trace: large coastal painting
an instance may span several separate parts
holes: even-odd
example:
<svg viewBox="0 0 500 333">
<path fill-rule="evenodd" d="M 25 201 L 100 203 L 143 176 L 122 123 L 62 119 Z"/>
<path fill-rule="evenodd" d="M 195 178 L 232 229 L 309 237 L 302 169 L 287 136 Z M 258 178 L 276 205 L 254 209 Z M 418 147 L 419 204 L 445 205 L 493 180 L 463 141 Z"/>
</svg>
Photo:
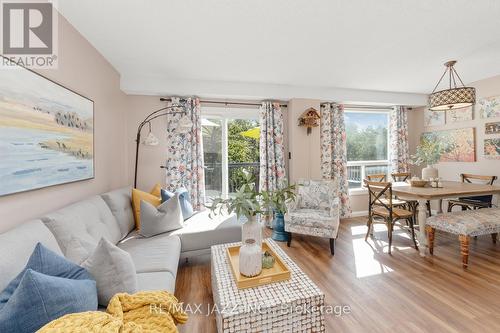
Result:
<svg viewBox="0 0 500 333">
<path fill-rule="evenodd" d="M 13 69 L 0 68 L 0 195 L 4 195 L 93 178 L 94 174 L 93 124 L 94 102 L 25 68 L 17 67 Z"/>
<path fill-rule="evenodd" d="M 475 135 L 474 128 L 464 128 L 458 129 L 440 131 L 428 132 L 422 134 L 422 138 L 435 142 L 440 142 L 442 150 L 440 158 L 440 162 L 473 162 L 476 160 L 475 147 Z"/>
</svg>

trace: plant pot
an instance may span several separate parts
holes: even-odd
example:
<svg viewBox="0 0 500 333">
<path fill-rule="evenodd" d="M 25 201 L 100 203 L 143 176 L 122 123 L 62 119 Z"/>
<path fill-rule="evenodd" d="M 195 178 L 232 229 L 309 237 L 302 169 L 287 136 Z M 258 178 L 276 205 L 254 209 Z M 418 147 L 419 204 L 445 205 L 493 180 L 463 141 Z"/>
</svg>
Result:
<svg viewBox="0 0 500 333">
<path fill-rule="evenodd" d="M 428 180 L 431 178 L 438 178 L 438 169 L 437 169 L 430 165 L 426 166 L 428 167 L 422 169 L 422 179 L 424 180 Z"/>
<path fill-rule="evenodd" d="M 285 231 L 285 226 L 284 215 L 281 213 L 275 213 L 273 222 L 272 223 L 273 230 L 272 235 L 272 239 L 276 241 L 280 241 L 283 242 L 288 241 L 288 236 L 286 232 Z"/>
</svg>

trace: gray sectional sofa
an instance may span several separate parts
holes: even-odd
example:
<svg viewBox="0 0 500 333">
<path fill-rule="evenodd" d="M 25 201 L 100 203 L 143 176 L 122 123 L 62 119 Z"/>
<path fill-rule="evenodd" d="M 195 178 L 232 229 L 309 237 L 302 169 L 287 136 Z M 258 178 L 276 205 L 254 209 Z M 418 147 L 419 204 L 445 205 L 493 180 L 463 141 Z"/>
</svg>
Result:
<svg viewBox="0 0 500 333">
<path fill-rule="evenodd" d="M 140 236 L 135 228 L 131 202 L 131 188 L 127 187 L 99 195 L 94 196 L 66 207 L 35 220 L 29 221 L 0 235 L 0 290 L 4 289 L 9 282 L 23 269 L 36 244 L 40 242 L 48 248 L 77 263 L 83 261 L 94 249 L 101 237 L 104 237 L 129 253 L 135 264 L 139 290 L 167 290 L 174 293 L 178 264 L 181 259 L 209 253 L 211 245 L 241 240 L 241 224 L 234 215 L 221 215 L 210 218 L 207 211 L 200 212 L 185 221 L 183 228 L 167 233 L 147 238 Z"/>
</svg>

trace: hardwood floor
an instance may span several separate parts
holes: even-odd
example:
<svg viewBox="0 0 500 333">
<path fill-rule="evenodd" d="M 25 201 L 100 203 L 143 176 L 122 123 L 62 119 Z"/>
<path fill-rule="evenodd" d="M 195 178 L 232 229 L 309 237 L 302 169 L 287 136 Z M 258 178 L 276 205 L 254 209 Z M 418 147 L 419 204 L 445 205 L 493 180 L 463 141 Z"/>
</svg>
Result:
<svg viewBox="0 0 500 333">
<path fill-rule="evenodd" d="M 312 279 L 325 292 L 327 305 L 348 305 L 351 313 L 340 316 L 326 315 L 327 332 L 500 332 L 500 243 L 494 244 L 489 236 L 472 238 L 468 270 L 462 269 L 458 237 L 436 231 L 434 255 L 422 258 L 412 246 L 411 238 L 404 231 L 396 229 L 393 238 L 392 255 L 387 254 L 387 233 L 384 225 L 375 225 L 374 238 L 364 242 L 366 217 L 342 220 L 334 256 L 330 255 L 328 239 L 294 235 L 291 249 L 280 243 L 287 253 Z M 180 326 L 180 332 L 216 332 L 214 315 L 206 315 L 212 302 L 210 279 L 210 259 L 207 255 L 181 265 L 177 276 L 176 295 L 184 304 L 192 304 L 191 309 L 196 310 L 195 304 L 203 304 L 196 314 L 192 314 L 186 324 Z"/>
</svg>

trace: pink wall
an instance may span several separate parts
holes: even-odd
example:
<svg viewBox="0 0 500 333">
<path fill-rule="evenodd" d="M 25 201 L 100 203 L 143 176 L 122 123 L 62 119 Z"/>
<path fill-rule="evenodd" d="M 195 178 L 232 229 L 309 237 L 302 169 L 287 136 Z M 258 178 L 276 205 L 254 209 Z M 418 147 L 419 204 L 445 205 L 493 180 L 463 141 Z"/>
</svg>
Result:
<svg viewBox="0 0 500 333">
<path fill-rule="evenodd" d="M 166 117 L 161 117 L 153 121 L 152 126 L 152 132 L 158 138 L 160 142 L 158 146 L 150 146 L 140 145 L 140 155 L 138 171 L 138 181 L 137 188 L 148 191 L 158 182 L 164 185 L 165 179 L 165 174 L 164 169 L 160 169 L 160 166 L 165 164 L 167 147 L 166 144 Z M 165 102 L 160 102 L 160 96 L 129 95 L 127 99 L 128 108 L 126 133 L 127 132 L 126 148 L 129 156 L 127 163 L 129 172 L 128 177 L 129 184 L 133 184 L 135 155 L 135 150 L 136 146 L 135 141 L 138 126 L 146 117 L 150 113 L 165 106 Z M 149 130 L 148 126 L 144 126 L 141 135 L 141 141 L 148 135 Z"/>
<path fill-rule="evenodd" d="M 126 153 L 125 110 L 128 107 L 125 94 L 120 90 L 119 74 L 93 47 L 89 42 L 85 39 L 60 15 L 59 20 L 59 66 L 57 70 L 42 70 L 41 74 L 93 100 L 95 104 L 94 118 L 95 132 L 95 179 L 0 197 L 0 232 L 10 228 L 23 221 L 40 216 L 45 213 L 49 212 L 86 197 L 128 184 L 127 176 L 128 168 Z"/>
</svg>

